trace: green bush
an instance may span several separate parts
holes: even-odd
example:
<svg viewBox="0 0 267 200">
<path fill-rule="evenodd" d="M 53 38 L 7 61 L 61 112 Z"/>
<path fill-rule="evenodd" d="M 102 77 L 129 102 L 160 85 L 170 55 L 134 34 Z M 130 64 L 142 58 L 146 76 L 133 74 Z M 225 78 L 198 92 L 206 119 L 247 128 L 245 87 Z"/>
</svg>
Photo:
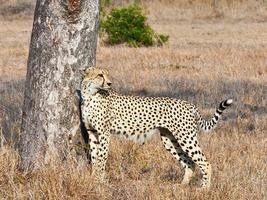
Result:
<svg viewBox="0 0 267 200">
<path fill-rule="evenodd" d="M 158 45 L 162 45 L 168 41 L 169 36 L 161 34 L 157 34 L 147 23 L 147 17 L 143 13 L 143 9 L 139 5 L 135 4 L 125 8 L 116 8 L 111 11 L 108 15 L 104 16 L 104 19 L 101 19 L 101 31 L 107 34 L 107 42 L 110 44 L 114 44 L 127 43 L 131 46 L 135 47 L 146 46 Z"/>
</svg>

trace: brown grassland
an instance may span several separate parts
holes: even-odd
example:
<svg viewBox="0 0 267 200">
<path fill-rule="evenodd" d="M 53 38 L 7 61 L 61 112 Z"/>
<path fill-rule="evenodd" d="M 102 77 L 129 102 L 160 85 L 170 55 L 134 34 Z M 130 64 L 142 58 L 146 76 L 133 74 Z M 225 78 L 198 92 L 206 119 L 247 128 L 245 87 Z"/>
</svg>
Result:
<svg viewBox="0 0 267 200">
<path fill-rule="evenodd" d="M 146 10 L 149 22 L 155 30 L 170 35 L 169 43 L 162 47 L 138 48 L 130 48 L 124 45 L 108 46 L 99 38 L 97 53 L 97 65 L 109 69 L 116 90 L 126 94 L 134 94 L 150 96 L 167 96 L 180 98 L 196 104 L 203 115 L 208 118 L 213 114 L 215 106 L 222 100 L 230 97 L 234 99 L 234 105 L 227 110 L 217 128 L 210 134 L 199 133 L 199 138 L 202 148 L 213 167 L 212 185 L 209 191 L 197 190 L 200 176 L 197 168 L 194 178 L 188 187 L 179 185 L 183 174 L 179 164 L 164 149 L 158 136 L 143 145 L 113 138 L 111 145 L 111 150 L 107 168 L 109 183 L 99 184 L 92 179 L 90 166 L 84 161 L 73 158 L 66 162 L 46 166 L 32 173 L 23 173 L 18 170 L 20 158 L 15 148 L 20 130 L 20 120 L 29 43 L 32 25 L 33 7 L 31 0 L 14 0 L 0 1 L 0 137 L 0 199 L 165 199 L 230 199 L 252 199 L 256 200 L 267 199 L 267 109 L 266 105 L 267 95 L 267 1 L 245 0 L 222 0 L 217 8 L 212 7 L 212 1 L 204 0 L 169 0 L 141 1 Z M 7 142 L 2 146 L 4 137 Z M 119 5 L 121 1 L 114 1 Z"/>
</svg>

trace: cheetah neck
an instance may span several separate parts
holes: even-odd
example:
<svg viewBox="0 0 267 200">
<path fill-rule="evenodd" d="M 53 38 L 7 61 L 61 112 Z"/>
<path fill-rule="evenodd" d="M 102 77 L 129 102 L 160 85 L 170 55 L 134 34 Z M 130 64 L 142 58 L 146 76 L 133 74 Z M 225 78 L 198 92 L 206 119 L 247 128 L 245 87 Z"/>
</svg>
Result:
<svg viewBox="0 0 267 200">
<path fill-rule="evenodd" d="M 108 97 L 111 93 L 113 93 L 112 91 L 100 90 L 98 90 L 98 91 L 94 93 L 88 92 L 82 92 L 82 99 L 87 101 L 91 101 L 92 100 L 104 98 Z"/>
</svg>

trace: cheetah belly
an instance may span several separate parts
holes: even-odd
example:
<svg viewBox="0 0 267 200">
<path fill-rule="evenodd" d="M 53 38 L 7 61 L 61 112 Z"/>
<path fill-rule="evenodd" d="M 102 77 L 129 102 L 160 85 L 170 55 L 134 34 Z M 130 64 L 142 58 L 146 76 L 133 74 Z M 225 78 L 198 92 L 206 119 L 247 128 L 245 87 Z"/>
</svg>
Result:
<svg viewBox="0 0 267 200">
<path fill-rule="evenodd" d="M 119 132 L 118 131 L 116 135 L 122 138 L 136 142 L 140 143 L 144 143 L 146 141 L 150 140 L 154 135 L 159 134 L 159 130 L 156 128 L 152 128 L 154 129 L 151 129 L 145 132 L 137 132 L 133 134 L 133 132 L 131 131 L 127 131 Z"/>
</svg>

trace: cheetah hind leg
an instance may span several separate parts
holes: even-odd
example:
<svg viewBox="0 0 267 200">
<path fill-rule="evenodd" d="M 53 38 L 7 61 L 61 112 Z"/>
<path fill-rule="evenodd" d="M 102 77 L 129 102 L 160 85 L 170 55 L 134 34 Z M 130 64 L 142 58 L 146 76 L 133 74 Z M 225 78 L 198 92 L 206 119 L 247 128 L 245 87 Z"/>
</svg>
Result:
<svg viewBox="0 0 267 200">
<path fill-rule="evenodd" d="M 187 155 L 182 149 L 175 138 L 171 133 L 171 132 L 166 129 L 161 128 L 160 131 L 161 139 L 165 148 L 169 151 L 174 158 L 179 161 L 181 165 L 184 170 L 184 175 L 183 179 L 181 183 L 183 185 L 188 185 L 193 175 L 194 170 L 195 168 L 195 164 Z"/>
<path fill-rule="evenodd" d="M 187 153 L 187 155 L 200 169 L 202 176 L 202 180 L 201 187 L 204 188 L 209 188 L 210 186 L 211 178 L 211 174 L 212 172 L 210 163 L 208 162 L 199 145 L 197 140 L 195 132 L 194 132 L 190 138 L 191 143 L 190 145 L 188 140 L 187 142 L 187 139 L 179 137 L 178 133 L 174 134 L 174 135 L 178 141 L 179 144 L 183 151 Z"/>
</svg>

